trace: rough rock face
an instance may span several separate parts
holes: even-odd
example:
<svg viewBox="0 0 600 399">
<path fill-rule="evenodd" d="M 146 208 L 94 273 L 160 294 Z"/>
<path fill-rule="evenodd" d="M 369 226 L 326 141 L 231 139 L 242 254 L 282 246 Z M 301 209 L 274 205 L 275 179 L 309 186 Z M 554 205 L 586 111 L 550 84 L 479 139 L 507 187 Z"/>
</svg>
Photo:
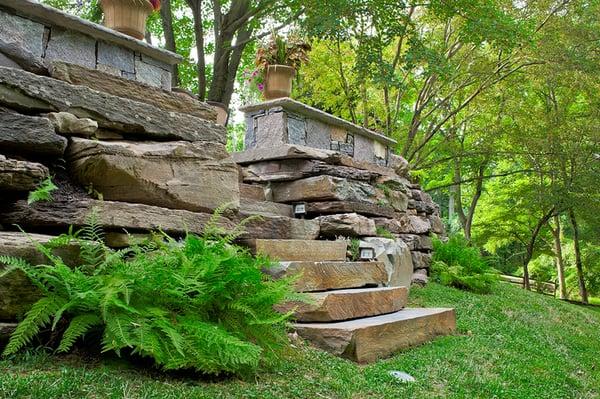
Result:
<svg viewBox="0 0 600 399">
<path fill-rule="evenodd" d="M 408 298 L 408 289 L 404 287 L 374 288 L 339 290 L 308 294 L 311 303 L 297 302 L 288 302 L 277 306 L 277 310 L 286 313 L 293 310 L 295 320 L 302 322 L 322 322 L 341 321 L 363 317 L 375 316 L 399 311 L 405 306 Z"/>
<path fill-rule="evenodd" d="M 13 153 L 29 155 L 38 155 L 51 157 L 62 156 L 67 145 L 67 139 L 61 136 L 56 134 L 53 126 L 50 121 L 46 118 L 26 116 L 15 113 L 0 110 L 0 149 L 5 153 Z"/>
<path fill-rule="evenodd" d="M 60 112 L 56 113 L 47 114 L 49 119 L 55 127 L 56 131 L 64 135 L 71 135 L 89 137 L 93 135 L 98 129 L 98 123 L 88 118 L 78 118 L 74 115 L 66 112 Z"/>
<path fill-rule="evenodd" d="M 274 201 L 279 202 L 316 201 L 336 200 L 341 201 L 352 201 L 372 203 L 376 203 L 378 198 L 378 193 L 376 189 L 369 184 L 328 176 L 318 176 L 287 183 L 278 183 L 273 185 Z"/>
<path fill-rule="evenodd" d="M 100 224 L 107 230 L 126 231 L 132 232 L 161 230 L 167 233 L 179 235 L 187 233 L 201 234 L 211 218 L 212 214 L 170 209 L 147 205 L 108 201 L 86 200 L 56 200 L 51 202 L 37 203 L 30 206 L 26 201 L 20 201 L 10 204 L 0 204 L 0 220 L 8 224 L 17 224 L 24 228 L 67 228 L 72 225 L 76 227 L 84 226 L 89 213 L 97 209 Z M 245 226 L 245 233 L 239 238 L 249 238 L 315 240 L 319 234 L 319 226 L 316 222 L 277 216 L 273 216 L 249 222 Z M 250 215 L 236 214 L 219 219 L 219 227 L 231 231 L 244 219 Z"/>
<path fill-rule="evenodd" d="M 264 271 L 275 278 L 280 278 L 300 275 L 295 284 L 296 290 L 302 292 L 356 288 L 380 286 L 387 284 L 388 276 L 383 262 L 316 262 L 297 261 L 293 262 L 281 262 Z"/>
<path fill-rule="evenodd" d="M 336 355 L 362 363 L 372 362 L 388 356 L 397 351 L 423 343 L 437 336 L 450 334 L 456 330 L 455 314 L 453 309 L 407 309 L 386 315 L 337 323 L 319 323 L 295 324 L 295 328 L 300 336 L 311 341 L 315 345 Z"/>
<path fill-rule="evenodd" d="M 5 276 L 0 278 L 0 320 L 12 320 L 22 316 L 39 297 L 39 291 L 29 281 L 27 277 L 20 271 L 14 271 Z M 0 232 L 0 255 L 10 256 L 23 259 L 33 265 L 48 263 L 48 259 L 37 249 L 34 243 L 45 244 L 53 238 L 52 236 L 33 234 L 28 235 L 18 232 Z M 67 265 L 74 266 L 79 262 L 79 249 L 77 245 L 69 245 L 53 250 L 54 254 L 60 256 Z M 4 267 L 0 262 L 0 274 Z"/>
<path fill-rule="evenodd" d="M 293 261 L 345 261 L 348 242 L 344 241 L 320 241 L 298 240 L 268 240 L 258 239 L 252 241 L 250 244 L 253 250 L 257 253 L 269 256 L 272 260 Z"/>
<path fill-rule="evenodd" d="M 195 211 L 211 211 L 224 204 L 231 204 L 234 208 L 239 206 L 238 170 L 227 154 L 223 146 L 200 142 L 173 142 L 161 143 L 145 142 L 141 143 L 119 141 L 105 142 L 74 138 L 68 150 L 72 172 L 78 181 L 85 186 L 92 184 L 95 189 L 103 194 L 104 199 L 153 205 L 176 209 L 183 209 Z"/>
<path fill-rule="evenodd" d="M 393 287 L 403 286 L 410 287 L 412 274 L 414 269 L 410 250 L 406 244 L 400 239 L 391 239 L 375 237 L 364 238 L 361 242 L 361 246 L 369 246 L 374 248 L 377 260 L 384 263 L 388 276 L 387 285 Z"/>
<path fill-rule="evenodd" d="M 95 90 L 136 101 L 143 102 L 167 111 L 180 112 L 210 121 L 216 121 L 216 111 L 206 104 L 194 99 L 190 96 L 179 94 L 142 84 L 132 80 L 125 79 L 106 73 L 63 62 L 52 62 L 50 69 L 50 75 L 54 78 L 76 85 L 84 85 Z"/>
<path fill-rule="evenodd" d="M 84 86 L 71 85 L 62 81 L 11 68 L 0 67 L 0 103 L 4 103 L 12 108 L 29 112 L 53 112 L 62 111 L 71 113 L 80 118 L 90 118 L 98 122 L 100 127 L 119 131 L 134 136 L 165 140 L 205 141 L 226 144 L 226 128 L 190 115 L 164 110 L 149 104 L 115 96 L 92 90 Z"/>
<path fill-rule="evenodd" d="M 343 236 L 348 237 L 375 236 L 376 232 L 375 222 L 367 217 L 359 215 L 355 213 L 350 213 L 348 214 L 339 214 L 322 216 L 314 219 L 320 223 L 322 236 L 331 237 Z"/>
<path fill-rule="evenodd" d="M 41 164 L 32 162 L 12 160 L 0 155 L 0 191 L 30 191 L 35 189 L 42 180 L 48 177 L 49 173 L 48 169 Z"/>
</svg>

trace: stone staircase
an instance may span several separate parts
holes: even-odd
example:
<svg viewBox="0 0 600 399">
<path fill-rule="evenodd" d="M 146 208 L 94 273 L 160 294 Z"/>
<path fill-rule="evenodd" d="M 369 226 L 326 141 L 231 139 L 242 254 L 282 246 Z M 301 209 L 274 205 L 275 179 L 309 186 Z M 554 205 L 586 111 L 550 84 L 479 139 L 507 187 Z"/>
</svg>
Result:
<svg viewBox="0 0 600 399">
<path fill-rule="evenodd" d="M 346 262 L 347 241 L 287 240 L 254 240 L 251 246 L 255 251 L 282 261 L 267 272 L 275 278 L 299 275 L 296 285 L 297 291 L 306 293 L 311 302 L 288 302 L 277 308 L 282 312 L 293 311 L 296 321 L 294 327 L 299 335 L 318 347 L 339 356 L 361 363 L 371 362 L 391 355 L 399 350 L 409 348 L 426 342 L 438 336 L 450 334 L 456 330 L 455 314 L 453 309 L 429 309 L 405 308 L 408 300 L 409 287 L 385 287 L 388 279 L 383 262 Z"/>
</svg>

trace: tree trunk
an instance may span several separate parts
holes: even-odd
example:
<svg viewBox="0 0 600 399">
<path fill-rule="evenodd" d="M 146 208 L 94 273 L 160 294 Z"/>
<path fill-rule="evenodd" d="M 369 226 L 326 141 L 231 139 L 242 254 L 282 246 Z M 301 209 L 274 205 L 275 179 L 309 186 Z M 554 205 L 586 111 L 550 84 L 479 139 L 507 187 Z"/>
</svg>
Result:
<svg viewBox="0 0 600 399">
<path fill-rule="evenodd" d="M 562 252 L 561 234 L 561 230 L 560 219 L 558 215 L 554 215 L 554 219 L 556 227 L 552 231 L 554 239 L 555 252 L 557 271 L 559 286 L 559 295 L 560 299 L 567 299 L 567 292 L 566 288 L 565 275 L 564 258 Z"/>
<path fill-rule="evenodd" d="M 173 29 L 173 23 L 171 5 L 171 0 L 162 0 L 161 9 L 160 8 L 161 22 L 162 26 L 165 40 L 165 48 L 170 51 L 176 53 L 176 44 L 175 37 Z M 173 65 L 171 70 L 172 78 L 172 86 L 175 87 L 179 86 L 179 79 L 178 68 L 177 64 Z"/>
<path fill-rule="evenodd" d="M 555 212 L 555 208 L 553 207 L 540 219 L 538 221 L 535 227 L 532 232 L 530 239 L 527 246 L 526 255 L 523 264 L 523 288 L 527 290 L 531 290 L 529 278 L 529 274 L 528 265 L 532 258 L 534 253 L 536 240 L 544 225 L 548 223 L 548 222 Z"/>
<path fill-rule="evenodd" d="M 198 89 L 198 97 L 202 102 L 206 96 L 206 89 L 207 85 L 206 80 L 206 70 L 204 46 L 204 33 L 202 11 L 202 0 L 187 0 L 188 5 L 192 10 L 194 22 L 195 39 L 197 51 L 197 67 Z"/>
<path fill-rule="evenodd" d="M 575 256 L 577 273 L 579 282 L 579 290 L 581 298 L 582 303 L 588 304 L 588 295 L 584 277 L 583 269 L 583 265 L 581 257 L 578 223 L 576 217 L 576 215 L 573 209 L 569 209 L 569 216 L 570 220 L 573 230 L 573 237 Z"/>
</svg>

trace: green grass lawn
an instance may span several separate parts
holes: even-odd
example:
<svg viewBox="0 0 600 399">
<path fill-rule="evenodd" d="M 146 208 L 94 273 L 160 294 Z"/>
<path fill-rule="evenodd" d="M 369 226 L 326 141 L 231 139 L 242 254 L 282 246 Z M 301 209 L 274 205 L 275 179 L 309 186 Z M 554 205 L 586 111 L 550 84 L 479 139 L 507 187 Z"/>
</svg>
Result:
<svg viewBox="0 0 600 399">
<path fill-rule="evenodd" d="M 9 398 L 303 398 L 521 398 L 600 398 L 600 308 L 584 307 L 562 302 L 550 297 L 523 291 L 507 284 L 497 284 L 492 295 L 476 295 L 433 284 L 423 289 L 412 289 L 411 306 L 444 306 L 457 308 L 458 333 L 367 366 L 361 366 L 306 347 L 295 349 L 275 368 L 247 380 L 229 379 L 212 381 L 188 375 L 169 375 L 114 359 L 81 358 L 74 355 L 55 357 L 40 351 L 35 351 L 0 361 L 0 398 Z M 407 385 L 397 382 L 388 373 L 393 370 L 405 371 L 414 376 L 418 382 Z"/>
</svg>

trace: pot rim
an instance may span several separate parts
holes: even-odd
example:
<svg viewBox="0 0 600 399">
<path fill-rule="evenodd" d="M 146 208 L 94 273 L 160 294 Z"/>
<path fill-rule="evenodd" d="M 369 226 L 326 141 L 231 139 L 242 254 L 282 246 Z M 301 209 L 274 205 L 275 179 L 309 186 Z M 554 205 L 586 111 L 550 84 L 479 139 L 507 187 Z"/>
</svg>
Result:
<svg viewBox="0 0 600 399">
<path fill-rule="evenodd" d="M 108 4 L 115 4 L 117 3 L 133 5 L 138 5 L 142 7 L 131 7 L 134 8 L 145 8 L 138 3 L 132 3 L 131 1 L 127 0 L 99 0 L 99 1 L 102 7 L 105 3 Z M 143 0 L 146 5 L 146 9 L 148 9 L 151 14 L 154 10 L 154 8 L 152 5 L 149 0 Z"/>
</svg>

